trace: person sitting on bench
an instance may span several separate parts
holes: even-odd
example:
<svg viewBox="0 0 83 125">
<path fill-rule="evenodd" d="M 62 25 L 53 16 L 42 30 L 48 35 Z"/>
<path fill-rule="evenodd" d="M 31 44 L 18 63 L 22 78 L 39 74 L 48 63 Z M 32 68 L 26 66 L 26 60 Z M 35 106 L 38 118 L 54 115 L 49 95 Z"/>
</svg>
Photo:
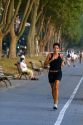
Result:
<svg viewBox="0 0 83 125">
<path fill-rule="evenodd" d="M 37 80 L 37 78 L 35 78 L 33 70 L 32 70 L 28 68 L 26 63 L 25 60 L 25 56 L 23 54 L 20 58 L 20 67 L 22 71 L 22 72 L 26 72 L 30 75 L 30 79 L 33 80 Z"/>
</svg>

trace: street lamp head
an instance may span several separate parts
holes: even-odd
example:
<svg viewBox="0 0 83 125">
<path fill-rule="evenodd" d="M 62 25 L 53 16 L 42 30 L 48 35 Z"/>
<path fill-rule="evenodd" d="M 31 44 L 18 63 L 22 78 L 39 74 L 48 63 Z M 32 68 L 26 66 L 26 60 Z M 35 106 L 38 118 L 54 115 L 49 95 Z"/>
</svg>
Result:
<svg viewBox="0 0 83 125">
<path fill-rule="evenodd" d="M 26 50 L 26 45 L 25 48 Z"/>
<path fill-rule="evenodd" d="M 19 45 L 17 48 L 19 49 Z"/>
</svg>

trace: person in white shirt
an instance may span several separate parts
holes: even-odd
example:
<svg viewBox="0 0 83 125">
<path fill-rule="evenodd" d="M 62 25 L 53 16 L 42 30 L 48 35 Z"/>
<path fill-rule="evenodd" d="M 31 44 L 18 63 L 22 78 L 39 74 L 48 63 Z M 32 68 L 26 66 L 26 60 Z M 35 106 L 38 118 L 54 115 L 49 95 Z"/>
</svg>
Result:
<svg viewBox="0 0 83 125">
<path fill-rule="evenodd" d="M 34 76 L 33 70 L 32 70 L 28 68 L 26 63 L 25 60 L 25 56 L 23 54 L 20 59 L 20 67 L 22 72 L 27 72 L 30 76 L 31 81 L 32 80 L 36 80 L 36 78 Z"/>
<path fill-rule="evenodd" d="M 75 67 L 75 55 L 73 50 L 71 53 L 71 62 L 73 63 L 73 67 Z"/>
<path fill-rule="evenodd" d="M 70 51 L 67 51 L 66 62 L 67 60 L 67 65 L 70 66 L 71 62 L 71 55 Z"/>
</svg>

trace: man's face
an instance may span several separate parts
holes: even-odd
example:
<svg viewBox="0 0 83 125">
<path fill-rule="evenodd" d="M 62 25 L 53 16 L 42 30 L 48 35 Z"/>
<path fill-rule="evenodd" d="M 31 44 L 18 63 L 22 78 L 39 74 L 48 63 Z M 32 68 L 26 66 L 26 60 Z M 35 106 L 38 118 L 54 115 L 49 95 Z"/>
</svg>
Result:
<svg viewBox="0 0 83 125">
<path fill-rule="evenodd" d="M 55 45 L 53 49 L 55 53 L 56 51 L 58 53 L 60 50 L 59 46 L 57 45 Z"/>
</svg>

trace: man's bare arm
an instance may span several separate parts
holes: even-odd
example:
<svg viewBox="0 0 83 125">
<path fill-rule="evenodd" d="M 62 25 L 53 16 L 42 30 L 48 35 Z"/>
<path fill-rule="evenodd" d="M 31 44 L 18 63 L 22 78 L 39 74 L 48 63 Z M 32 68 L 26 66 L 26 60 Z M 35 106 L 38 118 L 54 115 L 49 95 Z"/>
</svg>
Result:
<svg viewBox="0 0 83 125">
<path fill-rule="evenodd" d="M 44 67 L 47 67 L 50 62 L 49 58 L 50 60 L 50 54 L 48 54 L 44 63 Z"/>
</svg>

